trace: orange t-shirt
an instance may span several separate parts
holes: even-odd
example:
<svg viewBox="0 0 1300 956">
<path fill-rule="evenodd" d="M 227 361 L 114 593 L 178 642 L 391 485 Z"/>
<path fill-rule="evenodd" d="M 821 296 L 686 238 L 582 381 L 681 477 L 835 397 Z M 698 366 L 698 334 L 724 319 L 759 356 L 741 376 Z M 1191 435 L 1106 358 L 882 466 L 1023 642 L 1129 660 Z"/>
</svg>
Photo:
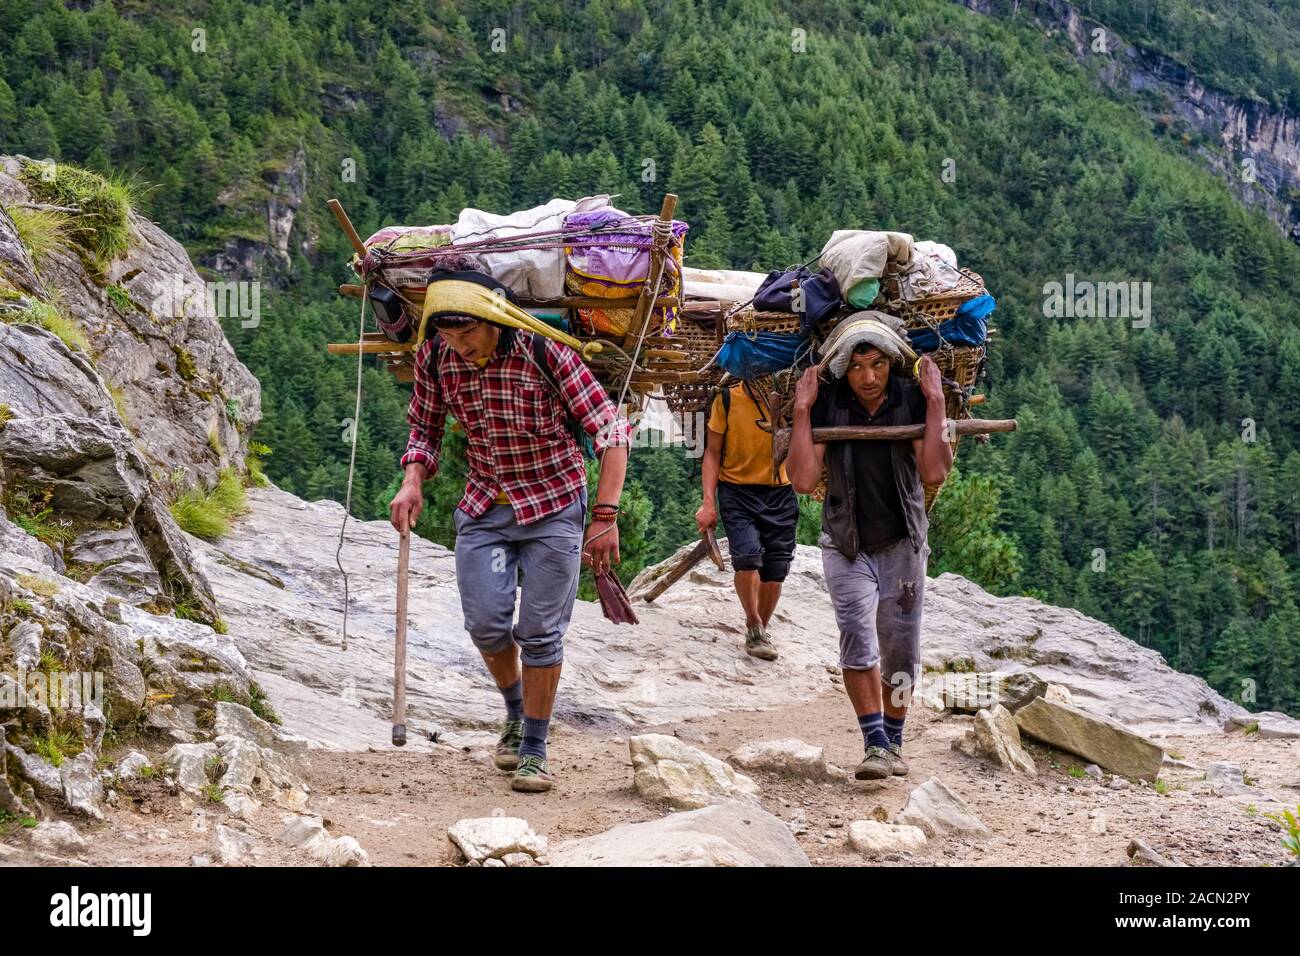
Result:
<svg viewBox="0 0 1300 956">
<path fill-rule="evenodd" d="M 783 462 L 777 482 L 773 480 L 772 461 L 773 449 L 771 433 L 759 426 L 760 421 L 767 425 L 766 411 L 755 402 L 742 383 L 731 386 L 729 411 L 724 413 L 721 395 L 714 399 L 708 424 L 709 431 L 724 433 L 726 437 L 719 476 L 720 480 L 735 484 L 768 485 L 788 485 L 790 480 Z"/>
</svg>

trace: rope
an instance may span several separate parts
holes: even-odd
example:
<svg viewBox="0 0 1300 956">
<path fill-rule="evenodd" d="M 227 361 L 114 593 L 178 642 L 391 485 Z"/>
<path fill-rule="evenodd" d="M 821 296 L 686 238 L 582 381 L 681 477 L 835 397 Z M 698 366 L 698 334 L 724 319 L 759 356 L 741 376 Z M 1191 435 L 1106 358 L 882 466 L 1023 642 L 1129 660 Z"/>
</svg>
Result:
<svg viewBox="0 0 1300 956">
<path fill-rule="evenodd" d="M 350 511 L 353 487 L 362 390 L 363 350 L 366 314 L 369 286 L 367 285 L 363 294 L 360 315 L 357 356 L 357 370 L 353 430 L 345 502 L 345 511 L 339 534 L 338 545 L 336 552 L 336 563 L 342 575 L 344 584 L 344 597 L 342 643 L 342 650 L 347 651 L 347 634 L 349 599 L 349 584 L 348 575 L 341 561 L 345 530 Z"/>
</svg>

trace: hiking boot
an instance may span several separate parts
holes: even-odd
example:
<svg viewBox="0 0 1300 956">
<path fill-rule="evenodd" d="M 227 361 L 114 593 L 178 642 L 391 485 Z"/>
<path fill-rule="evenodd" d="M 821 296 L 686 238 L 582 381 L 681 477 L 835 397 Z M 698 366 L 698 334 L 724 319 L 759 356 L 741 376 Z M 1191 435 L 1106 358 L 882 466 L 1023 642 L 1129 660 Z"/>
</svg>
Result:
<svg viewBox="0 0 1300 956">
<path fill-rule="evenodd" d="M 859 764 L 854 773 L 855 780 L 877 780 L 886 779 L 892 776 L 894 772 L 894 764 L 892 756 L 887 749 L 874 745 L 866 748 L 864 759 Z"/>
<path fill-rule="evenodd" d="M 902 755 L 901 744 L 892 744 L 887 748 L 893 764 L 892 774 L 899 776 L 907 776 L 909 768 Z"/>
<path fill-rule="evenodd" d="M 778 658 L 778 654 L 767 632 L 762 627 L 750 627 L 747 632 L 745 646 L 746 651 L 749 655 L 762 660 L 773 661 Z"/>
<path fill-rule="evenodd" d="M 495 750 L 494 761 L 497 768 L 503 770 L 515 770 L 518 764 L 518 753 L 522 740 L 522 721 L 516 720 L 507 720 Z"/>
<path fill-rule="evenodd" d="M 518 757 L 518 765 L 511 780 L 511 788 L 516 791 L 525 792 L 547 792 L 553 787 L 554 779 L 550 773 L 545 759 L 532 754 Z"/>
</svg>

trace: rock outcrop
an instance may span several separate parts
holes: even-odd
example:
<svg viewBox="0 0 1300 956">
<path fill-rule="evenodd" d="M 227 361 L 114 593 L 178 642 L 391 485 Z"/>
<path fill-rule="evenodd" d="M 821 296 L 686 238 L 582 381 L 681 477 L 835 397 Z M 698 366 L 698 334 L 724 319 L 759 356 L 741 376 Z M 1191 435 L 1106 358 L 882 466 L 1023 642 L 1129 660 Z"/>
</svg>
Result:
<svg viewBox="0 0 1300 956">
<path fill-rule="evenodd" d="M 1174 120 L 1188 130 L 1205 136 L 1214 146 L 1198 146 L 1201 157 L 1245 206 L 1259 207 L 1291 238 L 1300 242 L 1300 208 L 1293 199 L 1300 184 L 1300 114 L 1273 107 L 1263 100 L 1236 96 L 1210 86 L 1188 66 L 1141 44 L 1133 43 L 1084 13 L 1068 0 L 1026 0 L 1015 5 L 1015 12 L 1032 14 L 1048 32 L 1064 34 L 1076 59 L 1089 66 L 1100 65 L 1096 72 L 1099 81 L 1114 91 L 1133 95 L 1132 102 L 1162 125 Z M 960 0 L 966 7 L 985 15 L 1005 10 L 985 0 Z M 1099 49 L 1097 30 L 1102 31 L 1104 49 Z"/>
</svg>

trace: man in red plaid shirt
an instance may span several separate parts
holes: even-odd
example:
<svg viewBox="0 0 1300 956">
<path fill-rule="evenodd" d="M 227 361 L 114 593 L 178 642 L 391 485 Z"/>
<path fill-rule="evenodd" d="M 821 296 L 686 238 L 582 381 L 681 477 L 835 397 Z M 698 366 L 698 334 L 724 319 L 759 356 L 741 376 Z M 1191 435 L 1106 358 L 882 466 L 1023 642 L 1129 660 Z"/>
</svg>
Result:
<svg viewBox="0 0 1300 956">
<path fill-rule="evenodd" d="M 496 750 L 496 766 L 513 772 L 512 789 L 540 793 L 554 784 L 546 759 L 546 740 L 563 658 L 562 638 L 570 619 L 584 556 L 596 574 L 619 562 L 617 508 L 624 482 L 630 438 L 627 423 L 575 350 L 547 338 L 542 348 L 533 343 L 533 333 L 456 313 L 434 313 L 429 320 L 438 330 L 416 351 L 413 395 L 408 412 L 410 438 L 403 458 L 404 482 L 390 506 L 392 524 L 401 533 L 413 528 L 423 506 L 422 482 L 436 475 L 447 414 L 454 416 L 467 436 L 468 479 L 465 494 L 453 515 L 457 577 L 465 627 L 505 698 L 508 718 Z M 572 418 L 592 437 L 601 463 L 597 495 L 598 509 L 584 535 L 586 476 L 582 453 L 566 424 Z M 486 275 L 462 269 L 432 276 L 426 295 L 436 295 L 437 278 L 473 281 L 500 292 L 498 283 Z M 524 570 L 517 624 L 514 619 L 519 569 Z"/>
</svg>

